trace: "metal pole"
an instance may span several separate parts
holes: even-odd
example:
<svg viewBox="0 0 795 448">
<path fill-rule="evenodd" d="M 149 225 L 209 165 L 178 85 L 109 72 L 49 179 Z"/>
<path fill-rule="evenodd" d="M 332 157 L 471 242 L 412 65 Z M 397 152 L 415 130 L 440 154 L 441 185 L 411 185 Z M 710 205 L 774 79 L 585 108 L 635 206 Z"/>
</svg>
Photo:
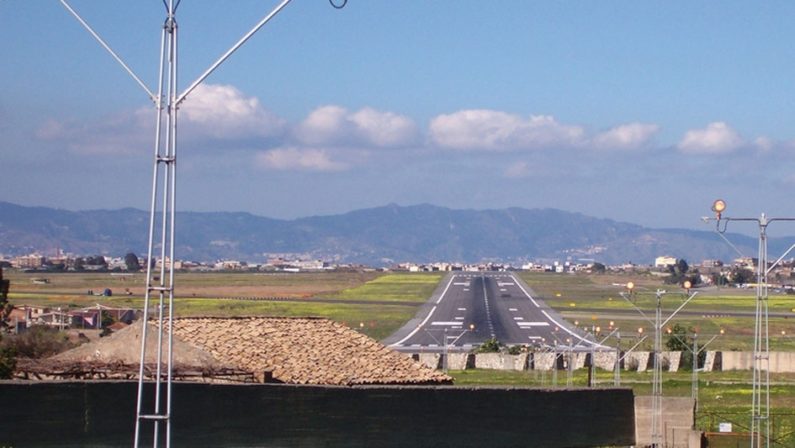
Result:
<svg viewBox="0 0 795 448">
<path fill-rule="evenodd" d="M 443 364 L 443 372 L 446 374 L 448 371 L 448 349 L 447 332 L 447 328 L 445 328 L 443 332 L 443 357 L 444 355 Z"/>
<path fill-rule="evenodd" d="M 759 220 L 759 239 L 756 294 L 757 293 L 756 307 L 753 384 L 751 442 L 753 448 L 769 447 L 770 424 L 769 419 L 769 358 L 768 305 L 767 271 L 767 238 L 766 229 L 769 221 L 763 212 Z"/>
<path fill-rule="evenodd" d="M 655 328 L 655 333 L 653 363 L 653 380 L 652 403 L 652 429 L 651 434 L 652 446 L 657 447 L 662 446 L 662 421 L 661 402 L 662 394 L 661 371 L 661 321 L 662 323 L 661 311 L 662 297 L 665 291 L 658 289 L 656 293 Z"/>
<path fill-rule="evenodd" d="M 698 334 L 694 333 L 693 339 L 692 362 L 692 385 L 691 396 L 695 403 L 695 409 L 698 413 L 698 394 L 699 390 L 698 377 L 698 359 L 699 355 L 698 344 L 697 340 Z"/>
<path fill-rule="evenodd" d="M 621 344 L 621 337 L 619 332 L 617 334 L 616 357 L 614 367 L 614 386 L 620 386 L 620 374 L 621 352 L 620 346 Z"/>
</svg>

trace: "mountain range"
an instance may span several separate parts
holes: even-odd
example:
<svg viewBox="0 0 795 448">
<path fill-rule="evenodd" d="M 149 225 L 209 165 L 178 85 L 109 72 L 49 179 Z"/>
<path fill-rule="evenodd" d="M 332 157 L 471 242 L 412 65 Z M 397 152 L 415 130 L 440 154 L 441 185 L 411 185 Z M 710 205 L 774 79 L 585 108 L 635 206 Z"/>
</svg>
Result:
<svg viewBox="0 0 795 448">
<path fill-rule="evenodd" d="M 657 256 L 666 255 L 686 259 L 692 263 L 707 259 L 731 260 L 739 256 L 716 232 L 679 229 L 655 229 L 553 209 L 460 210 L 424 204 L 408 206 L 391 205 L 359 210 L 343 214 L 284 220 L 230 212 L 177 212 L 177 258 L 186 260 L 207 261 L 234 259 L 255 262 L 264 260 L 271 254 L 295 254 L 332 261 L 382 266 L 405 261 L 422 262 L 444 261 L 459 262 L 588 259 L 610 264 L 629 262 L 651 264 Z M 28 207 L 0 201 L 0 253 L 9 256 L 38 252 L 44 255 L 53 254 L 59 249 L 81 255 L 100 254 L 122 256 L 128 252 L 146 254 L 149 212 L 135 209 L 71 211 L 42 207 Z M 746 256 L 756 256 L 758 240 L 744 235 L 726 234 L 727 238 Z M 770 254 L 787 248 L 791 238 L 770 238 Z"/>
</svg>

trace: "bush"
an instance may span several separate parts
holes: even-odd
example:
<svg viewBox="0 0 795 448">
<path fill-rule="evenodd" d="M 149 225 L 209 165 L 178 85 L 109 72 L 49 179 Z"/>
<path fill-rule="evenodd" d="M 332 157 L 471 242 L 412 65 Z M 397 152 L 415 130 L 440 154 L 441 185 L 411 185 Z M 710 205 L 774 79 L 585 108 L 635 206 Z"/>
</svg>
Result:
<svg viewBox="0 0 795 448">
<path fill-rule="evenodd" d="M 507 353 L 511 355 L 518 355 L 522 354 L 525 350 L 525 346 L 519 345 L 514 345 L 507 348 Z"/>
<path fill-rule="evenodd" d="M 16 366 L 16 355 L 15 350 L 11 347 L 7 347 L 2 344 L 2 340 L 0 338 L 0 379 L 11 379 Z"/>
<path fill-rule="evenodd" d="M 70 342 L 66 334 L 55 329 L 44 326 L 35 326 L 17 335 L 9 337 L 4 343 L 4 346 L 13 350 L 18 357 L 35 358 L 44 358 L 67 350 L 74 347 L 74 344 Z"/>
<path fill-rule="evenodd" d="M 475 351 L 477 353 L 496 353 L 501 351 L 502 345 L 496 338 L 490 338 L 480 345 Z"/>
</svg>

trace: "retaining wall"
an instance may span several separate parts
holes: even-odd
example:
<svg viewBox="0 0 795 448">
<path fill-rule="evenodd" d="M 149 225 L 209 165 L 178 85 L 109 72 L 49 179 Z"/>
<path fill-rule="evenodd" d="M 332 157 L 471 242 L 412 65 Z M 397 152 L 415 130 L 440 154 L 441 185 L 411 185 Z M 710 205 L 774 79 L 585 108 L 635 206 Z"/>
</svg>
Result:
<svg viewBox="0 0 795 448">
<path fill-rule="evenodd" d="M 464 370 L 470 368 L 508 370 L 536 370 L 545 371 L 552 370 L 555 363 L 555 354 L 551 352 L 533 352 L 517 355 L 511 355 L 500 353 L 484 353 L 480 354 L 454 353 L 448 354 L 448 369 L 453 370 Z M 734 351 L 707 351 L 702 371 L 749 370 L 753 368 L 753 353 Z M 636 351 L 627 354 L 622 362 L 622 369 L 643 372 L 653 368 L 653 353 Z M 770 373 L 795 373 L 795 352 L 770 352 Z M 557 352 L 557 366 L 558 370 L 567 369 L 570 362 L 576 370 L 590 365 L 590 352 Z M 665 351 L 660 354 L 663 370 L 675 372 L 681 368 L 682 352 L 673 352 Z M 593 356 L 596 367 L 605 370 L 613 370 L 615 366 L 616 352 L 595 352 Z M 442 369 L 442 355 L 430 353 L 414 354 L 415 359 L 433 368 Z"/>
</svg>

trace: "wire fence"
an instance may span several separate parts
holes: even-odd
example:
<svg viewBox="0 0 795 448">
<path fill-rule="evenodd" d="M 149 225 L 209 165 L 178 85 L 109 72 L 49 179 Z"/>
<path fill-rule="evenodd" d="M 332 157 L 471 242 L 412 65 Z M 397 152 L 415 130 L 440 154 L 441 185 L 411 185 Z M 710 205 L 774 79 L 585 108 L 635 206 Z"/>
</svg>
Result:
<svg viewBox="0 0 795 448">
<path fill-rule="evenodd" d="M 718 432 L 720 423 L 732 423 L 731 435 L 735 437 L 750 437 L 750 411 L 701 411 L 696 417 L 696 426 L 716 438 L 720 437 Z M 795 447 L 795 411 L 777 411 L 769 413 L 770 427 L 770 447 Z"/>
</svg>

